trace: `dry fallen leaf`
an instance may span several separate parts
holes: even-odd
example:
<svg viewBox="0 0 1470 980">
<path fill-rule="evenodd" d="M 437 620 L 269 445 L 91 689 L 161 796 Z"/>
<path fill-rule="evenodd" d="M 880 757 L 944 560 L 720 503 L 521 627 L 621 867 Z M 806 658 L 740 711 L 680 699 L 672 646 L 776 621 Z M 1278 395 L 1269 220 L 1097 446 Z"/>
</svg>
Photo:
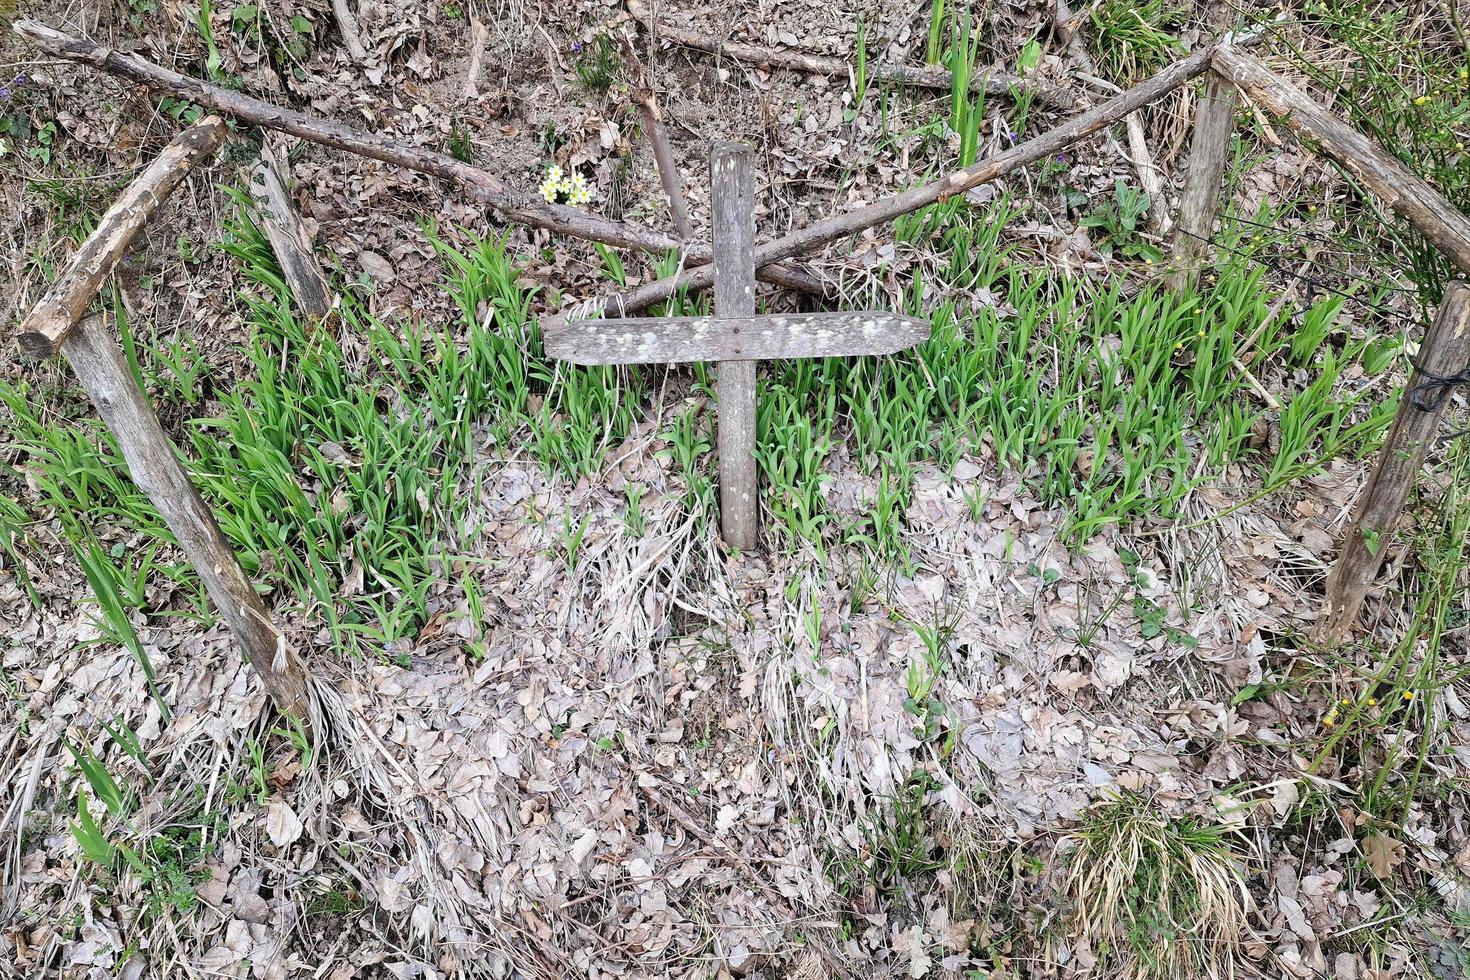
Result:
<svg viewBox="0 0 1470 980">
<path fill-rule="evenodd" d="M 1401 860 L 1402 842 L 1385 835 L 1378 834 L 1366 838 L 1361 844 L 1364 857 L 1375 875 L 1382 879 L 1388 879 Z"/>
<path fill-rule="evenodd" d="M 303 824 L 289 804 L 282 797 L 275 797 L 269 802 L 265 819 L 265 830 L 271 841 L 279 848 L 287 846 L 299 838 L 303 829 Z"/>
</svg>

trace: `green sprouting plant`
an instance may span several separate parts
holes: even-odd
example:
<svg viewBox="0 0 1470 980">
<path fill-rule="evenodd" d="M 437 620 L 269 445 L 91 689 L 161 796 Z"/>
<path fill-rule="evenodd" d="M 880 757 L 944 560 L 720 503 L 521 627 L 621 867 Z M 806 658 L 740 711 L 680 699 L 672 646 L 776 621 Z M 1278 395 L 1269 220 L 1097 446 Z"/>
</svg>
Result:
<svg viewBox="0 0 1470 980">
<path fill-rule="evenodd" d="M 579 83 L 589 93 L 601 95 L 608 91 L 618 76 L 619 63 L 616 43 L 609 35 L 600 34 L 588 43 L 577 42 L 573 44 L 572 51 L 575 57 L 573 68 Z"/>
<path fill-rule="evenodd" d="M 1164 0 L 1099 0 L 1088 7 L 1092 30 L 1086 33 L 1091 52 L 1103 77 L 1125 86 L 1154 73 L 1176 57 L 1181 45 L 1178 35 L 1187 22 L 1187 7 L 1174 6 Z"/>
<path fill-rule="evenodd" d="M 922 643 L 921 658 L 910 661 L 906 668 L 904 708 L 914 720 L 913 735 L 921 741 L 928 742 L 937 737 L 949 716 L 948 710 L 934 695 L 934 691 L 950 659 L 949 647 L 953 639 L 954 622 L 936 612 L 934 619 L 928 623 L 908 622 Z M 953 745 L 945 745 L 946 752 Z M 955 734 L 951 731 L 951 743 Z"/>
<path fill-rule="evenodd" d="M 952 30 L 948 59 L 951 76 L 951 107 L 949 125 L 952 132 L 957 134 L 959 142 L 959 166 L 966 167 L 973 165 L 978 154 L 980 126 L 985 115 L 985 94 L 983 88 L 977 92 L 971 92 L 971 81 L 979 53 L 979 37 L 972 35 L 969 9 L 967 7 Z"/>
<path fill-rule="evenodd" d="M 711 474 L 710 460 L 713 448 L 708 431 L 704 425 L 698 412 L 690 408 L 675 415 L 662 434 L 667 447 L 658 451 L 672 460 L 674 471 L 682 476 L 686 485 L 685 508 L 701 520 L 714 512 L 716 489 Z"/>
<path fill-rule="evenodd" d="M 645 533 L 647 524 L 646 518 L 641 507 L 643 488 L 629 481 L 625 488 L 626 504 L 624 514 L 624 523 L 630 535 L 640 538 Z"/>
<path fill-rule="evenodd" d="M 146 373 L 149 386 L 164 400 L 174 404 L 197 405 L 206 392 L 206 386 L 213 367 L 200 356 L 189 337 L 179 339 L 159 342 L 152 349 L 152 365 Z"/>
<path fill-rule="evenodd" d="M 1130 186 L 1120 179 L 1115 182 L 1113 198 L 1083 217 L 1078 223 L 1079 227 L 1097 229 L 1095 244 L 1099 251 L 1106 255 L 1118 254 L 1126 258 L 1159 261 L 1163 256 L 1158 248 L 1140 238 L 1140 224 L 1152 204 L 1149 195 Z"/>
<path fill-rule="evenodd" d="M 946 18 L 945 13 L 945 0 L 930 0 L 929 28 L 926 48 L 925 63 L 931 65 L 940 63 Z"/>
<path fill-rule="evenodd" d="M 216 42 L 212 24 L 213 4 L 212 0 L 200 0 L 194 19 L 195 25 L 207 48 L 206 62 L 205 66 L 208 79 L 216 82 L 221 78 L 223 59 Z"/>
<path fill-rule="evenodd" d="M 28 540 L 25 529 L 34 522 L 20 502 L 0 491 L 0 569 L 10 568 L 16 581 L 23 586 L 33 607 L 39 609 L 41 600 L 31 576 L 25 572 L 25 555 L 28 549 Z M 18 474 L 0 462 L 0 477 L 18 481 Z"/>
<path fill-rule="evenodd" d="M 867 875 L 881 895 L 890 896 L 900 894 L 914 882 L 945 867 L 943 856 L 931 832 L 927 794 L 934 788 L 932 778 L 918 770 L 905 783 L 901 789 L 882 805 L 874 808 L 862 823 L 863 838 L 868 852 L 865 862 Z"/>
<path fill-rule="evenodd" d="M 117 569 L 99 542 L 90 535 L 83 539 L 73 541 L 73 550 L 85 573 L 103 617 L 100 625 L 109 639 L 127 649 L 142 673 L 149 691 L 164 721 L 171 719 L 171 713 L 156 684 L 155 672 L 120 598 L 120 577 Z M 146 559 L 143 565 L 145 571 L 152 563 Z"/>
<path fill-rule="evenodd" d="M 448 153 L 455 159 L 463 163 L 473 163 L 473 144 L 470 138 L 469 131 L 460 117 L 456 116 L 451 120 L 451 127 L 447 143 Z"/>
<path fill-rule="evenodd" d="M 561 540 L 569 569 L 576 570 L 578 558 L 583 539 L 590 525 L 591 516 L 584 516 L 574 526 L 570 509 L 564 513 Z"/>
</svg>

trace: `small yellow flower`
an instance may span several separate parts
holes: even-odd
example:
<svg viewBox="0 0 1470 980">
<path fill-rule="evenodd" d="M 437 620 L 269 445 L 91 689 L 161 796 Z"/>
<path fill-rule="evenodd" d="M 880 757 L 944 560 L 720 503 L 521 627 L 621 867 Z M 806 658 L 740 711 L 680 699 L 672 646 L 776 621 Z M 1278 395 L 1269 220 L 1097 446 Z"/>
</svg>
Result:
<svg viewBox="0 0 1470 980">
<path fill-rule="evenodd" d="M 563 169 L 558 165 L 554 164 L 548 168 L 547 175 L 547 181 L 558 184 L 562 182 L 565 176 Z"/>
<path fill-rule="evenodd" d="M 1412 691 L 1402 691 L 1402 697 L 1404 701 L 1412 701 L 1415 697 L 1415 693 Z"/>
<path fill-rule="evenodd" d="M 1336 721 L 1334 716 L 1330 715 L 1322 719 L 1322 725 L 1325 727 L 1331 727 L 1335 725 Z"/>
<path fill-rule="evenodd" d="M 1374 707 L 1378 703 L 1375 698 L 1368 698 L 1366 704 L 1370 707 Z"/>
<path fill-rule="evenodd" d="M 556 203 L 560 190 L 560 183 L 547 178 L 540 186 L 539 191 L 543 198 L 549 203 Z"/>
<path fill-rule="evenodd" d="M 1413 100 L 1416 106 L 1422 106 L 1426 104 L 1430 101 L 1430 97 L 1426 95 L 1422 95 Z"/>
<path fill-rule="evenodd" d="M 1197 334 L 1197 337 L 1202 338 L 1206 337 L 1206 330 L 1200 329 Z"/>
<path fill-rule="evenodd" d="M 1456 151 L 1463 151 L 1465 147 L 1464 142 L 1457 141 L 1455 145 Z"/>
<path fill-rule="evenodd" d="M 591 190 L 585 178 L 579 173 L 573 173 L 564 184 L 569 204 L 576 206 L 584 205 L 591 200 Z"/>
</svg>

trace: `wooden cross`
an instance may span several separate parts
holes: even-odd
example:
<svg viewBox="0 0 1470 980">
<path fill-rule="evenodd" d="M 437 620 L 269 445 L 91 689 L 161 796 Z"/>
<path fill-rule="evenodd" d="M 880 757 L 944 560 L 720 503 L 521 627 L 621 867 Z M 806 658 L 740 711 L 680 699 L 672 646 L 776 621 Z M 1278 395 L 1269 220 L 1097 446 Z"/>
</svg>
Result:
<svg viewBox="0 0 1470 980">
<path fill-rule="evenodd" d="M 930 323 L 916 318 L 874 311 L 755 316 L 755 234 L 752 148 L 744 144 L 719 143 L 711 151 L 715 309 L 714 317 L 672 317 L 574 321 L 549 329 L 543 340 L 547 354 L 580 365 L 667 363 L 717 361 L 717 446 L 722 536 L 728 545 L 747 552 L 756 548 L 758 523 L 756 460 L 756 361 L 767 359 L 891 354 L 922 342 L 930 335 Z"/>
</svg>

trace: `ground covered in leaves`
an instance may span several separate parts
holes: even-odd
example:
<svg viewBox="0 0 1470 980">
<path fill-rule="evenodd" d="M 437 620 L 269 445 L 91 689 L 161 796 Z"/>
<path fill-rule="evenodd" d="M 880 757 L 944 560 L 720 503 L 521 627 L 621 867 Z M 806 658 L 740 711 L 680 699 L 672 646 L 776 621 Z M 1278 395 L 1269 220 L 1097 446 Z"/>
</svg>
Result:
<svg viewBox="0 0 1470 980">
<path fill-rule="evenodd" d="M 880 307 L 933 318 L 934 339 L 895 358 L 764 366 L 761 384 L 762 551 L 730 554 L 717 539 L 708 371 L 572 369 L 541 354 L 538 319 L 608 287 L 651 279 L 663 262 L 495 223 L 451 189 L 386 165 L 288 141 L 295 195 L 340 299 L 320 325 L 297 316 L 239 189 L 264 135 L 246 128 L 166 205 L 102 295 L 171 436 L 289 636 L 320 677 L 320 714 L 309 734 L 276 716 L 64 365 L 3 360 L 0 392 L 0 972 L 25 977 L 628 977 L 1463 976 L 1470 911 L 1464 556 L 1470 449 L 1438 446 L 1353 642 L 1330 650 L 1310 643 L 1325 577 L 1445 270 L 1337 174 L 1243 107 L 1214 266 L 1196 291 L 1162 290 L 1195 93 L 1187 91 L 1065 155 L 807 259 L 843 287 L 832 307 Z M 1077 108 L 882 85 L 866 65 L 934 63 L 1025 72 L 1092 105 L 1189 48 L 1204 30 L 1185 10 L 1103 0 L 1080 11 L 1078 44 L 1056 36 L 1050 3 L 934 8 L 806 3 L 658 8 L 670 25 L 848 60 L 847 78 L 777 71 L 670 46 L 617 4 L 353 2 L 366 55 L 352 57 L 326 0 L 123 1 L 66 14 L 23 2 L 21 12 L 264 98 L 452 154 L 531 190 L 554 164 L 587 180 L 597 212 L 666 229 L 669 211 L 625 81 L 624 33 L 652 75 L 699 229 L 707 227 L 707 145 L 732 138 L 757 146 L 761 238 L 902 188 L 1042 131 Z M 119 188 L 198 108 L 33 55 L 9 38 L 0 47 L 9 322 L 17 321 Z M 1274 30 L 1266 56 L 1364 125 L 1451 188 L 1468 128 L 1458 20 L 1360 4 L 1330 13 L 1304 6 Z M 1422 58 L 1400 77 L 1362 52 L 1387 39 Z M 811 304 L 773 290 L 767 309 Z"/>
</svg>

